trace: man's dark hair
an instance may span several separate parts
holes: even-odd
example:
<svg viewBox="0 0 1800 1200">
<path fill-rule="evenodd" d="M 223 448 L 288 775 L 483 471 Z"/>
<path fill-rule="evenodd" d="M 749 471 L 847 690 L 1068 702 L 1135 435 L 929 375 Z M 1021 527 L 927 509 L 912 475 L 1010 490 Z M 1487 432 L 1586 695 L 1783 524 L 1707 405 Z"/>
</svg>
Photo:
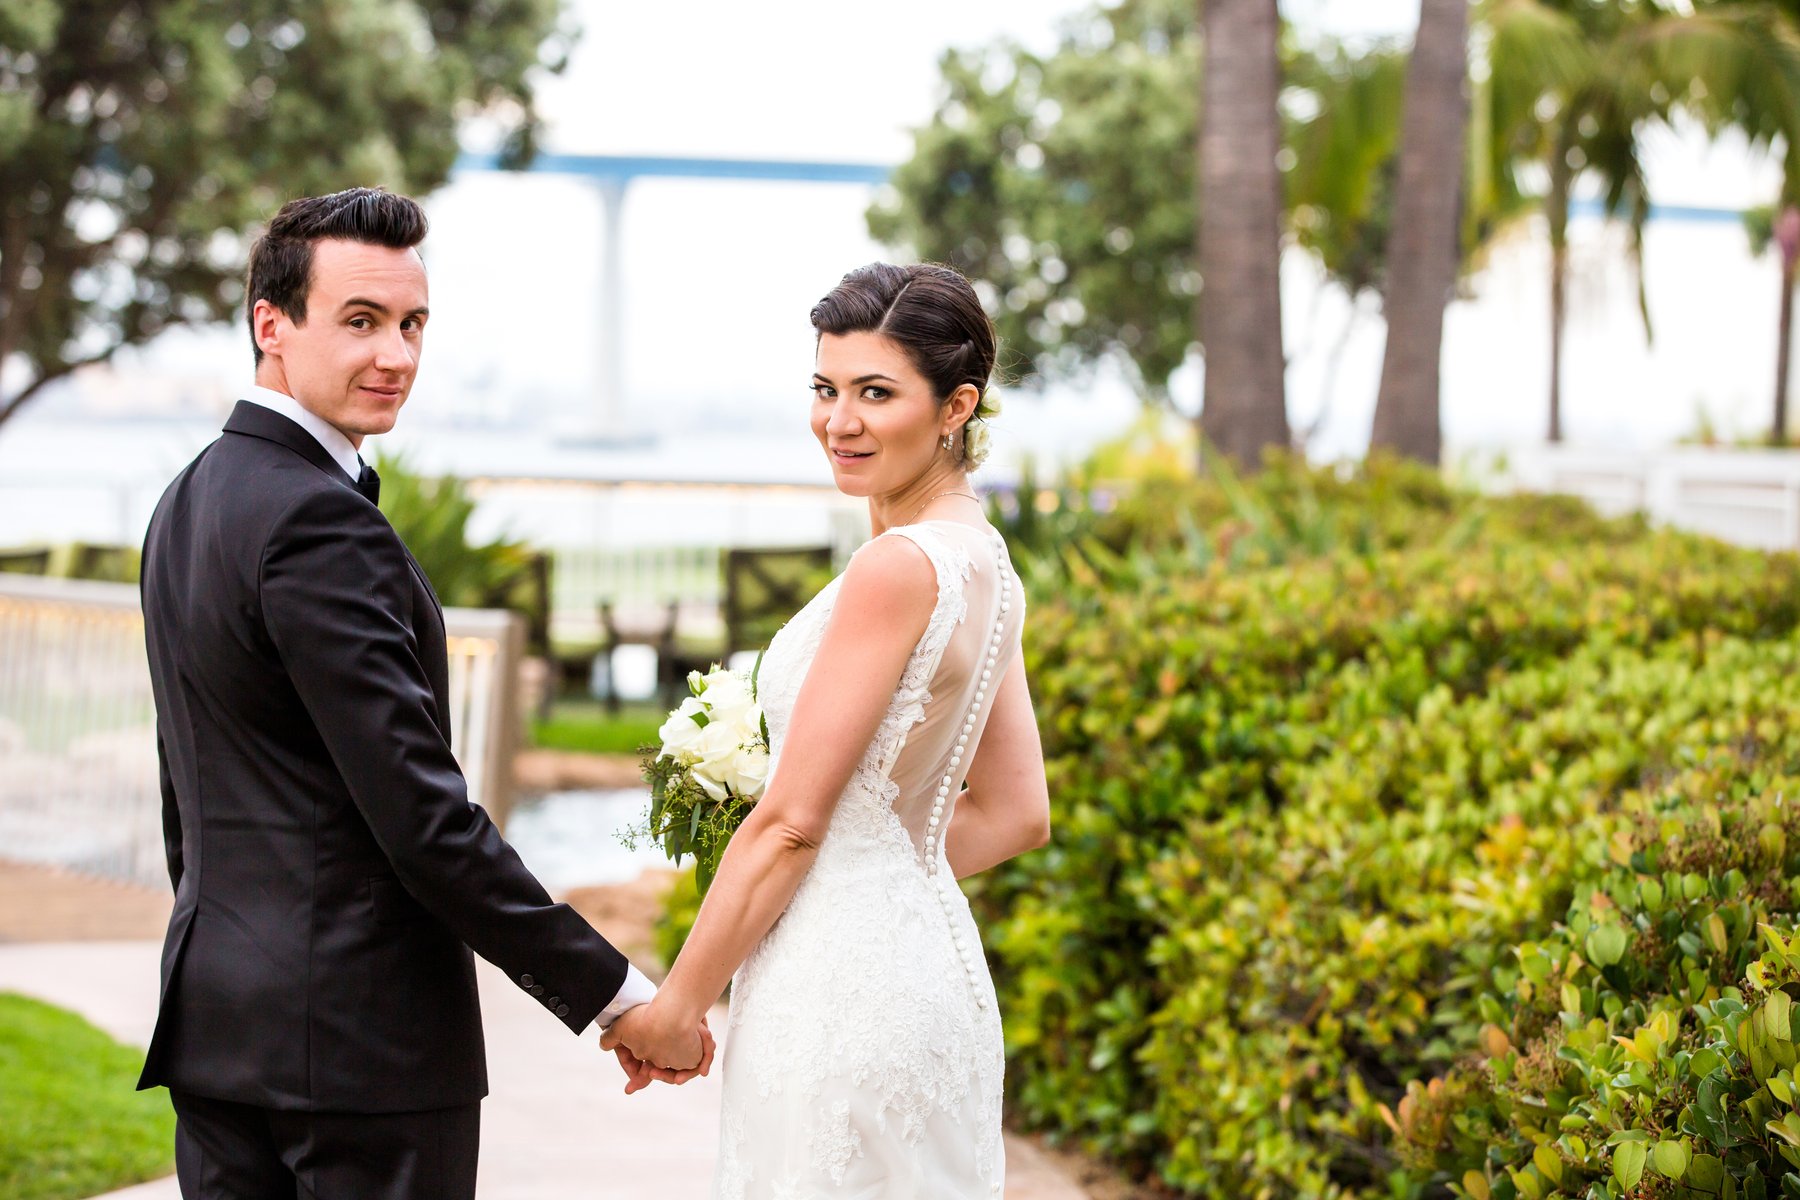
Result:
<svg viewBox="0 0 1800 1200">
<path fill-rule="evenodd" d="M 328 195 L 293 199 L 280 208 L 250 252 L 246 304 L 255 361 L 259 366 L 264 354 L 256 342 L 254 314 L 258 300 L 267 300 L 298 325 L 304 324 L 315 246 L 320 239 L 339 239 L 399 249 L 415 248 L 427 234 L 427 219 L 417 201 L 379 189 L 358 187 Z"/>
</svg>

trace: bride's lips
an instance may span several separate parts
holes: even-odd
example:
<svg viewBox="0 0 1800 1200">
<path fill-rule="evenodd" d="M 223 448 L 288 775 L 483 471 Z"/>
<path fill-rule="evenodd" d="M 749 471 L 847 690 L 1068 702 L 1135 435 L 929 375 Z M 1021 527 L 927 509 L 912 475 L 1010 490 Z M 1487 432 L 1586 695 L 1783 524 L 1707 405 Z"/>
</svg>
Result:
<svg viewBox="0 0 1800 1200">
<path fill-rule="evenodd" d="M 864 460 L 872 456 L 873 452 L 850 452 L 834 448 L 829 452 L 835 463 L 850 465 Z"/>
</svg>

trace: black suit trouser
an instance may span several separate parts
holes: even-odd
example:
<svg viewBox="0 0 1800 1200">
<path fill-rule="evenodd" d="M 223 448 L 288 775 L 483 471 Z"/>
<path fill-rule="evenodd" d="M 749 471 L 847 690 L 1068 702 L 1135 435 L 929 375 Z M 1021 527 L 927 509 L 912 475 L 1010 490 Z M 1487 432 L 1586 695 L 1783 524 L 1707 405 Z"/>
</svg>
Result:
<svg viewBox="0 0 1800 1200">
<path fill-rule="evenodd" d="M 178 1178 L 184 1200 L 474 1200 L 479 1143 L 479 1103 L 446 1109 L 386 1114 L 322 1113 L 268 1109 L 170 1091 L 177 1118 L 176 1157 Z"/>
</svg>

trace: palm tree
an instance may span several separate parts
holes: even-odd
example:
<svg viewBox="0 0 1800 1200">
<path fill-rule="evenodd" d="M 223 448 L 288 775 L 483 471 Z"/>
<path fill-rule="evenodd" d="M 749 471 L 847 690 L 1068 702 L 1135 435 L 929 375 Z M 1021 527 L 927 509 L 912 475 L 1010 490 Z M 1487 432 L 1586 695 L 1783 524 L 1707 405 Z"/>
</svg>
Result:
<svg viewBox="0 0 1800 1200">
<path fill-rule="evenodd" d="M 1717 32 L 1705 54 L 1680 66 L 1697 74 L 1703 84 L 1695 111 L 1714 132 L 1733 126 L 1743 132 L 1755 148 L 1782 151 L 1783 179 L 1777 205 L 1745 213 L 1754 253 L 1760 254 L 1772 244 L 1778 249 L 1781 276 L 1776 366 L 1769 442 L 1776 445 L 1786 444 L 1796 264 L 1800 259 L 1800 0 L 1712 0 L 1698 16 Z"/>
<path fill-rule="evenodd" d="M 1496 153 L 1542 170 L 1546 183 L 1543 205 L 1551 246 L 1551 361 L 1549 441 L 1563 440 L 1561 369 L 1566 311 L 1567 225 L 1572 195 L 1584 174 L 1595 177 L 1604 214 L 1627 221 L 1641 315 L 1651 329 L 1642 273 L 1643 231 L 1651 210 L 1640 153 L 1644 131 L 1685 111 L 1715 123 L 1741 120 L 1755 140 L 1800 127 L 1791 117 L 1800 93 L 1800 69 L 1772 4 L 1756 0 L 1722 0 L 1698 9 L 1683 0 L 1624 0 L 1602 5 L 1583 0 L 1489 0 L 1480 18 L 1492 83 Z"/>
<path fill-rule="evenodd" d="M 1465 131 L 1468 123 L 1466 99 L 1468 0 L 1421 0 L 1421 16 L 1409 69 L 1392 232 L 1388 245 L 1388 285 L 1384 302 L 1389 330 L 1370 442 L 1428 463 L 1437 464 L 1441 451 L 1439 408 L 1440 358 L 1444 312 L 1454 286 L 1460 257 L 1459 205 L 1463 188 Z"/>
<path fill-rule="evenodd" d="M 1280 146 L 1277 0 L 1201 0 L 1200 21 L 1204 51 L 1196 197 L 1200 218 L 1199 252 L 1202 286 L 1196 321 L 1207 357 L 1201 430 L 1212 447 L 1243 465 L 1256 466 L 1267 446 L 1287 447 L 1290 437 L 1286 411 L 1279 280 L 1283 194 L 1277 158 Z"/>
</svg>

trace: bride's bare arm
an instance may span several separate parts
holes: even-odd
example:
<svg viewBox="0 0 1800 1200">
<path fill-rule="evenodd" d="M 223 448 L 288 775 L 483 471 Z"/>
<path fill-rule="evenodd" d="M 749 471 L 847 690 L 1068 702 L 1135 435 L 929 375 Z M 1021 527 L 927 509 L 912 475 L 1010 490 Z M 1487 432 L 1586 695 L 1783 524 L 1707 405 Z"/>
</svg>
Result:
<svg viewBox="0 0 1800 1200">
<path fill-rule="evenodd" d="M 1046 844 L 1050 836 L 1049 804 L 1040 737 L 1022 659 L 1015 657 L 995 695 L 994 706 L 969 769 L 967 789 L 957 798 L 945 843 L 945 854 L 957 879 L 974 874 Z"/>
<path fill-rule="evenodd" d="M 867 543 L 847 568 L 820 645 L 797 696 L 780 759 L 764 795 L 732 837 L 686 943 L 647 1013 L 634 1009 L 614 1024 L 621 1040 L 640 1057 L 663 1066 L 691 1067 L 699 1053 L 679 1055 L 689 1061 L 663 1061 L 668 1038 L 694 1039 L 697 1023 L 718 999 L 737 968 L 783 912 L 815 858 L 839 798 L 877 730 L 911 654 L 927 626 L 938 595 L 934 570 L 921 549 L 903 537 L 890 537 Z"/>
</svg>

